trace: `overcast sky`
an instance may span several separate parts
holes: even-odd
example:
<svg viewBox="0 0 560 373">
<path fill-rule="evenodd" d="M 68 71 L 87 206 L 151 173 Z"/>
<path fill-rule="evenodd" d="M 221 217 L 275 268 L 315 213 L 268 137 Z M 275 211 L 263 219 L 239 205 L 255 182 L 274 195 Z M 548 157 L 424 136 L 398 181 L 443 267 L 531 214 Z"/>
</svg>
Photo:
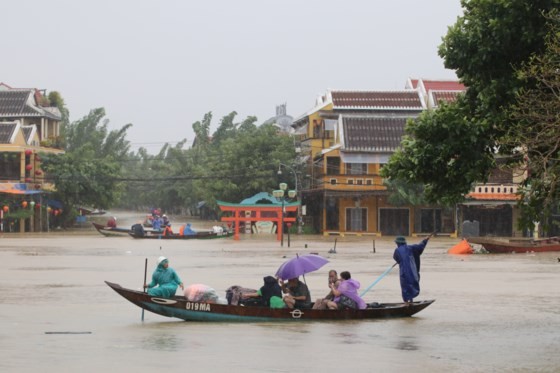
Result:
<svg viewBox="0 0 560 373">
<path fill-rule="evenodd" d="M 329 89 L 403 89 L 407 78 L 456 79 L 455 72 L 445 69 L 437 51 L 441 39 L 462 12 L 459 0 L 347 0 L 343 1 L 325 0 L 196 0 L 20 0 L 2 2 L 0 81 L 14 87 L 35 88 L 60 91 L 69 109 L 72 121 L 79 119 L 94 108 L 105 107 L 111 130 L 133 123 L 127 137 L 135 148 L 143 146 L 151 153 L 158 152 L 166 141 L 173 144 L 185 137 L 191 145 L 193 139 L 192 124 L 212 110 L 214 117 L 212 131 L 216 129 L 221 118 L 232 111 L 238 111 L 237 121 L 254 114 L 260 123 L 275 115 L 275 106 L 286 102 L 288 114 L 297 117 L 314 106 L 315 97 Z"/>
</svg>

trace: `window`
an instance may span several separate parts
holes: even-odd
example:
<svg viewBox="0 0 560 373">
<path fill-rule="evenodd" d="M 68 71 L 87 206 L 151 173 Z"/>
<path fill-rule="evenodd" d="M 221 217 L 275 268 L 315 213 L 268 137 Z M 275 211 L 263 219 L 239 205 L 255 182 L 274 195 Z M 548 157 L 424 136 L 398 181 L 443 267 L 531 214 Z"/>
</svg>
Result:
<svg viewBox="0 0 560 373">
<path fill-rule="evenodd" d="M 326 174 L 329 175 L 339 175 L 340 173 L 340 157 L 327 157 L 327 170 Z"/>
<path fill-rule="evenodd" d="M 373 180 L 371 179 L 366 179 L 366 185 L 373 185 Z"/>
<path fill-rule="evenodd" d="M 367 231 L 367 208 L 346 208 L 346 231 Z"/>
<path fill-rule="evenodd" d="M 346 174 L 354 175 L 358 175 L 367 174 L 367 163 L 347 163 L 346 166 Z"/>
<path fill-rule="evenodd" d="M 350 185 L 354 185 L 354 179 L 347 179 L 347 184 Z"/>
<path fill-rule="evenodd" d="M 333 178 L 331 179 L 330 180 L 330 184 L 332 185 L 336 185 L 337 183 L 337 179 Z"/>
</svg>

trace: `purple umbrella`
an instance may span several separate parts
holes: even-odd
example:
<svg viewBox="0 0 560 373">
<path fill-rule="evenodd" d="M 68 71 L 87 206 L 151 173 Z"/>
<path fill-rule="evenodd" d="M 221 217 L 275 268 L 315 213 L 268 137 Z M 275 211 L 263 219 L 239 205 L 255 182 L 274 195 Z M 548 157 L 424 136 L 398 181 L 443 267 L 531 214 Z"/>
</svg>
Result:
<svg viewBox="0 0 560 373">
<path fill-rule="evenodd" d="M 305 254 L 303 255 L 296 255 L 296 257 L 289 260 L 283 263 L 276 272 L 276 276 L 284 280 L 293 278 L 297 278 L 302 275 L 315 271 L 319 269 L 329 262 L 327 259 L 321 256 L 313 254 Z"/>
</svg>

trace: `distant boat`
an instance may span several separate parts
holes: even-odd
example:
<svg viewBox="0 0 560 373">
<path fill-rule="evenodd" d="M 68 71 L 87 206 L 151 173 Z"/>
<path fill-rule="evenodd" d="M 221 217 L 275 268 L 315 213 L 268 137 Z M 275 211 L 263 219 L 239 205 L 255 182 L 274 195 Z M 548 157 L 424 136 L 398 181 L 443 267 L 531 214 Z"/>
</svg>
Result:
<svg viewBox="0 0 560 373">
<path fill-rule="evenodd" d="M 107 285 L 130 302 L 148 311 L 167 317 L 173 317 L 188 321 L 233 322 L 298 321 L 300 322 L 323 320 L 354 320 L 377 319 L 410 317 L 432 304 L 434 300 L 419 301 L 408 304 L 402 303 L 380 303 L 371 308 L 361 309 L 326 310 L 308 309 L 276 309 L 260 306 L 247 306 L 209 303 L 190 301 L 183 296 L 175 296 L 171 299 L 154 297 L 143 292 L 124 288 L 118 284 L 105 281 Z"/>
<path fill-rule="evenodd" d="M 472 244 L 479 244 L 490 253 L 515 253 L 538 252 L 549 252 L 560 251 L 560 237 L 554 237 L 538 239 L 507 239 L 509 240 L 481 237 L 468 237 L 467 241 Z"/>
<path fill-rule="evenodd" d="M 118 236 L 127 237 L 129 232 L 130 232 L 130 228 L 107 227 L 101 224 L 96 223 L 92 222 L 93 225 L 98 232 L 105 236 Z"/>
<path fill-rule="evenodd" d="M 233 236 L 233 232 L 228 232 L 218 233 L 211 231 L 199 231 L 195 234 L 187 235 L 176 234 L 168 235 L 164 235 L 162 231 L 155 231 L 145 230 L 143 235 L 133 231 L 129 230 L 127 234 L 136 239 L 210 239 L 227 238 Z"/>
</svg>

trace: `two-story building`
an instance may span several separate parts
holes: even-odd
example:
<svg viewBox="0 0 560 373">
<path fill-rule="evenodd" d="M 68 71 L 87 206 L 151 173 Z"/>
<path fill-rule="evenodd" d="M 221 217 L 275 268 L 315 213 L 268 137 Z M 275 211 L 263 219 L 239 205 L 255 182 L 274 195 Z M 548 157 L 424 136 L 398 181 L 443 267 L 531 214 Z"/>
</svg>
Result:
<svg viewBox="0 0 560 373">
<path fill-rule="evenodd" d="M 0 231 L 38 231 L 43 230 L 43 223 L 51 212 L 45 204 L 40 202 L 46 201 L 45 194 L 52 189 L 52 185 L 41 168 L 41 154 L 53 153 L 58 154 L 64 152 L 60 149 L 54 148 L 49 145 L 56 143 L 60 133 L 61 114 L 58 108 L 50 106 L 48 100 L 41 92 L 35 89 L 28 89 L 12 88 L 0 82 L 0 216 L 1 220 Z"/>
<path fill-rule="evenodd" d="M 388 202 L 389 193 L 380 175 L 380 171 L 400 144 L 407 121 L 416 118 L 426 107 L 425 98 L 417 88 L 398 91 L 354 91 L 328 90 L 325 95 L 319 97 L 314 108 L 294 121 L 293 127 L 300 140 L 303 153 L 308 155 L 308 172 L 312 179 L 302 192 L 303 203 L 306 207 L 307 221 L 323 234 L 342 234 L 408 235 L 430 232 L 437 229 L 441 232 L 451 233 L 455 232 L 454 211 L 430 206 L 393 206 Z"/>
</svg>

